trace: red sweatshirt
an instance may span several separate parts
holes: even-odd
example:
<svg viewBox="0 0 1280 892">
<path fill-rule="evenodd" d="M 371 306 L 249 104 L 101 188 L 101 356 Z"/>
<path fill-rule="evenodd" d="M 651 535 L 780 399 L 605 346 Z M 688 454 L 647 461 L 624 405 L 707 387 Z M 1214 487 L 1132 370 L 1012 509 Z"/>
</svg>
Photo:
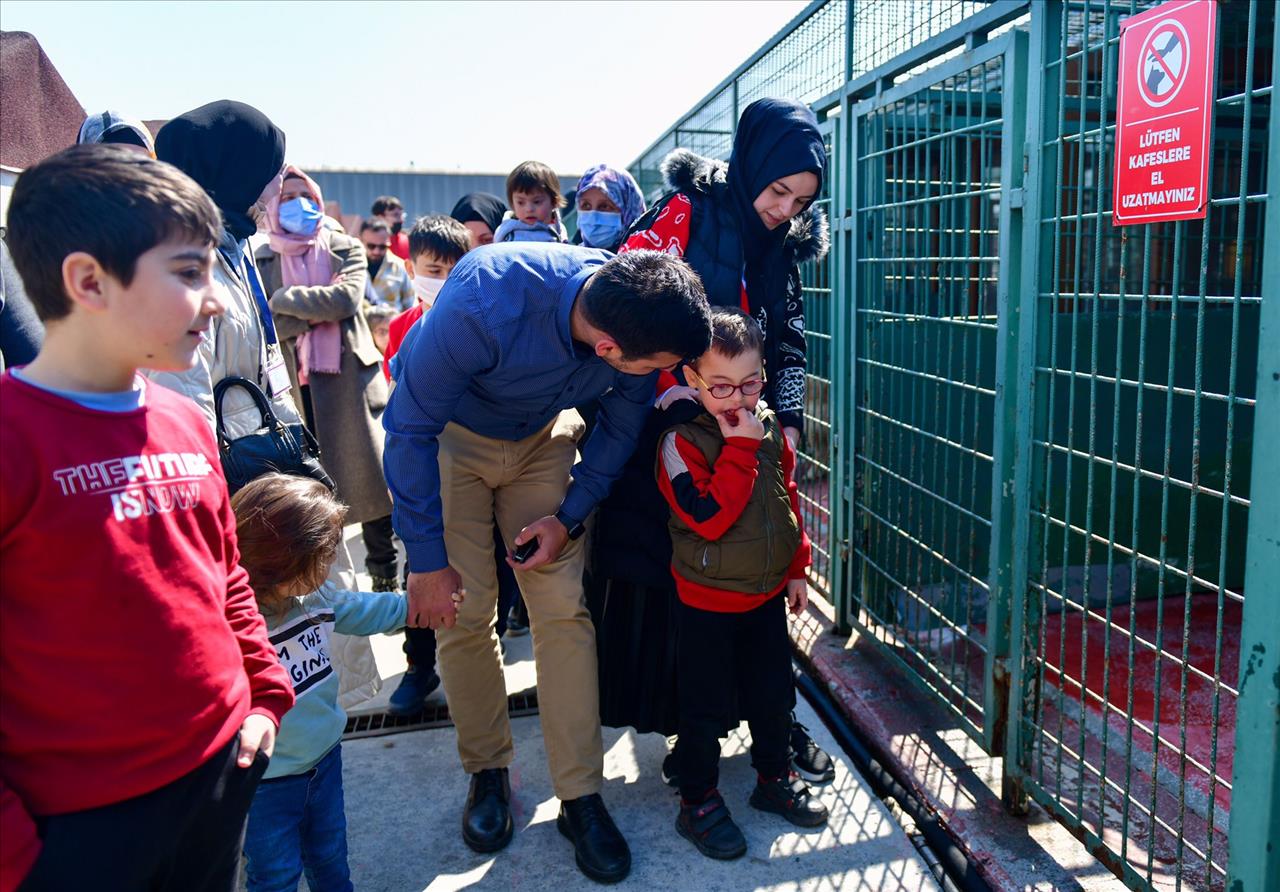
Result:
<svg viewBox="0 0 1280 892">
<path fill-rule="evenodd" d="M 6 375 L 0 378 L 0 788 L 0 891 L 14 888 L 40 851 L 32 817 L 62 814 L 114 803 L 158 789 L 193 770 L 231 740 L 250 711 L 278 722 L 294 701 L 291 683 L 276 658 L 244 570 L 239 566 L 234 519 L 212 432 L 195 403 L 158 385 L 146 382 L 142 407 L 118 414 L 89 409 Z"/>
<path fill-rule="evenodd" d="M 389 324 L 388 344 L 384 356 L 382 367 L 386 380 L 390 384 L 391 378 L 390 363 L 401 347 L 408 331 L 424 314 L 423 304 L 419 301 L 412 307 L 393 317 Z"/>
<path fill-rule="evenodd" d="M 714 467 L 694 444 L 673 431 L 664 436 L 659 449 L 660 471 L 657 476 L 659 488 L 673 512 L 699 536 L 710 541 L 718 540 L 735 525 L 746 506 L 757 478 L 759 441 L 746 437 L 728 437 Z M 805 578 L 810 559 L 810 543 L 804 528 L 794 476 L 796 457 L 789 441 L 784 436 L 782 462 L 792 509 L 801 531 L 801 541 L 785 581 L 772 591 L 751 595 L 711 587 L 685 579 L 673 570 L 678 595 L 683 603 L 698 609 L 726 613 L 751 611 L 782 592 L 789 580 Z"/>
</svg>

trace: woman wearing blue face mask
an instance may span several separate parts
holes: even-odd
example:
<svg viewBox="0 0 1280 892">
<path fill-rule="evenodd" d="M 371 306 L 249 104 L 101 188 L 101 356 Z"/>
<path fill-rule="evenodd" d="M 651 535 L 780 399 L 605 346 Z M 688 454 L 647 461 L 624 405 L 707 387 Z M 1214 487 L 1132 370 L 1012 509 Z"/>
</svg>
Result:
<svg viewBox="0 0 1280 892">
<path fill-rule="evenodd" d="M 349 522 L 361 522 L 367 552 L 366 567 L 378 590 L 393 590 L 397 580 L 397 555 L 392 538 L 390 501 L 382 471 L 382 414 L 389 392 L 380 368 L 381 359 L 361 309 L 367 275 L 367 263 L 362 242 L 325 225 L 323 197 L 318 185 L 300 169 L 287 165 L 278 196 L 267 201 L 266 222 L 270 244 L 259 252 L 259 263 L 297 400 L 304 406 L 303 385 L 309 398 L 309 422 L 319 441 L 325 465 L 337 486 L 337 496 L 349 506 Z"/>
<path fill-rule="evenodd" d="M 637 183 L 626 170 L 601 164 L 588 169 L 579 180 L 576 191 L 578 236 L 575 241 L 587 246 L 616 252 L 631 224 L 646 212 L 646 204 Z"/>
</svg>

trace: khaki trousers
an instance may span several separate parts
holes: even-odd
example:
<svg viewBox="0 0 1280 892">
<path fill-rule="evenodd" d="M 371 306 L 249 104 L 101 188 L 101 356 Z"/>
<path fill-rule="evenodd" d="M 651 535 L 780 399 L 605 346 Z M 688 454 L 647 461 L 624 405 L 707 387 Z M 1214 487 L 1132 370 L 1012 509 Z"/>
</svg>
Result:
<svg viewBox="0 0 1280 892">
<path fill-rule="evenodd" d="M 512 762 L 513 748 L 499 645 L 495 630 L 498 587 L 493 554 L 493 523 L 495 516 L 509 551 L 518 532 L 532 521 L 557 512 L 566 491 L 584 423 L 576 411 L 569 410 L 532 436 L 514 442 L 484 437 L 451 422 L 440 435 L 439 461 L 446 545 L 452 567 L 460 574 L 466 593 L 454 628 L 437 630 L 439 667 L 451 715 L 456 726 L 460 759 L 466 772 L 506 767 Z M 556 561 L 530 572 L 516 571 L 530 617 L 544 745 L 556 797 L 566 800 L 600 792 L 603 756 L 599 715 L 595 631 L 585 604 L 582 580 L 585 550 L 582 539 L 569 542 Z"/>
</svg>

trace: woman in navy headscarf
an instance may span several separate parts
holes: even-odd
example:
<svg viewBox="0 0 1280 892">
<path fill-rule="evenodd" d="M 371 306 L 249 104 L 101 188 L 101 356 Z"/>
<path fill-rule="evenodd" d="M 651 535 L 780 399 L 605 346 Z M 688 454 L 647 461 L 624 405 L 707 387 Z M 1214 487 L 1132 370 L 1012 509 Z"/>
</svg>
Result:
<svg viewBox="0 0 1280 892">
<path fill-rule="evenodd" d="M 627 231 L 646 210 L 644 198 L 636 182 L 627 170 L 599 164 L 587 170 L 579 180 L 575 193 L 577 213 L 577 233 L 575 243 L 617 252 Z"/>
<path fill-rule="evenodd" d="M 826 167 L 826 151 L 813 114 L 806 106 L 792 100 L 762 99 L 750 104 L 741 116 L 728 164 L 678 148 L 662 162 L 668 193 L 633 226 L 619 251 L 646 248 L 681 255 L 701 277 L 711 304 L 740 307 L 759 321 L 765 334 L 766 399 L 795 447 L 803 424 L 806 367 L 803 305 L 799 264 L 822 257 L 827 249 L 827 219 L 813 204 L 821 189 Z M 674 618 L 675 590 L 670 571 L 671 547 L 667 526 L 668 510 L 654 479 L 655 453 L 660 432 L 695 415 L 699 405 L 686 398 L 693 391 L 666 374 L 665 389 L 628 465 L 597 512 L 588 591 L 598 626 L 601 712 L 604 725 L 673 734 L 676 729 Z M 810 782 L 824 782 L 835 776 L 830 760 L 796 724 L 791 742 L 796 769 Z M 674 782 L 674 759 L 663 765 L 664 778 Z"/>
</svg>

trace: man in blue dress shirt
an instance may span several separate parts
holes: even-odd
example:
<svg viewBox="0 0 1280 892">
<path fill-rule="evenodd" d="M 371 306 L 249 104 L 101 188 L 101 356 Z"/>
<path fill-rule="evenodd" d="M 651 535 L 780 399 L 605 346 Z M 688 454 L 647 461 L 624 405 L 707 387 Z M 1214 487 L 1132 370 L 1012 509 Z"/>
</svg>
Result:
<svg viewBox="0 0 1280 892">
<path fill-rule="evenodd" d="M 502 849 L 512 836 L 507 771 L 513 751 L 505 685 L 495 628 L 497 592 L 491 529 L 495 517 L 510 550 L 537 537 L 538 548 L 518 569 L 531 621 L 544 742 L 555 793 L 562 801 L 557 827 L 573 842 L 579 868 L 603 883 L 621 880 L 630 869 L 630 852 L 599 797 L 603 772 L 594 629 L 583 596 L 583 523 L 623 468 L 654 401 L 657 372 L 702 353 L 710 343 L 710 315 L 700 280 L 682 260 L 643 250 L 616 257 L 594 249 L 523 242 L 484 246 L 465 255 L 399 355 L 397 385 L 383 419 L 387 434 L 384 464 L 394 503 L 394 526 L 407 547 L 411 623 L 437 629 L 440 664 L 463 767 L 472 777 L 463 817 L 463 840 L 476 851 Z M 574 407 L 599 399 L 598 423 L 574 464 L 583 424 Z"/>
</svg>

